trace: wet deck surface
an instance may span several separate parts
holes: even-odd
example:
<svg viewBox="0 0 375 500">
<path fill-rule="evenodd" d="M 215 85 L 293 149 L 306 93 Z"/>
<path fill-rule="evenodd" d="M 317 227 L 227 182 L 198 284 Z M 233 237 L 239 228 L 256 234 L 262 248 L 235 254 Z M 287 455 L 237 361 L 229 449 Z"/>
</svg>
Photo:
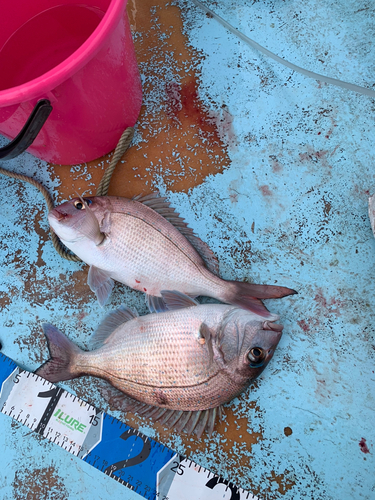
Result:
<svg viewBox="0 0 375 500">
<path fill-rule="evenodd" d="M 159 189 L 218 256 L 223 278 L 286 285 L 299 291 L 297 296 L 266 303 L 272 312 L 280 314 L 285 331 L 271 364 L 253 386 L 227 407 L 225 419 L 210 438 L 196 439 L 171 433 L 145 419 L 110 411 L 97 392 L 94 381 L 87 378 L 63 384 L 70 391 L 119 417 L 158 440 L 265 499 L 371 499 L 375 497 L 374 290 L 375 241 L 367 214 L 367 198 L 375 189 L 373 133 L 374 99 L 307 79 L 257 54 L 189 2 L 172 3 L 129 0 L 128 11 L 143 82 L 144 102 L 132 146 L 115 172 L 108 194 L 130 197 Z M 100 308 L 86 284 L 87 266 L 61 260 L 49 239 L 44 199 L 34 187 L 0 176 L 1 202 L 0 247 L 0 302 L 2 309 L 0 336 L 4 353 L 29 370 L 34 370 L 49 356 L 40 323 L 53 322 L 82 347 L 105 314 L 122 303 L 147 313 L 143 296 L 118 284 L 106 308 Z M 313 71 L 369 87 L 374 83 L 374 11 L 366 2 L 283 2 L 275 1 L 249 3 L 243 0 L 208 4 L 232 24 L 275 53 Z M 1 498 L 20 500 L 140 498 L 107 477 L 53 445 L 42 440 L 8 418 L 1 417 Z M 49 165 L 26 154 L 1 166 L 37 178 L 51 191 L 57 203 L 70 198 L 76 192 L 93 195 L 111 155 L 88 164 L 73 167 Z"/>
</svg>

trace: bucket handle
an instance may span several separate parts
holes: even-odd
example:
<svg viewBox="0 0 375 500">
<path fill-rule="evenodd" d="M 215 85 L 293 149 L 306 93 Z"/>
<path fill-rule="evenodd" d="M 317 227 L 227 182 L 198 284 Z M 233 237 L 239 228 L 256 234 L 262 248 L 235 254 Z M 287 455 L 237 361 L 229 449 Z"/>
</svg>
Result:
<svg viewBox="0 0 375 500">
<path fill-rule="evenodd" d="M 43 99 L 37 103 L 24 126 L 18 135 L 8 144 L 2 148 L 0 148 L 0 160 L 9 160 L 14 158 L 23 153 L 33 142 L 37 136 L 47 119 L 53 109 L 49 100 Z"/>
</svg>

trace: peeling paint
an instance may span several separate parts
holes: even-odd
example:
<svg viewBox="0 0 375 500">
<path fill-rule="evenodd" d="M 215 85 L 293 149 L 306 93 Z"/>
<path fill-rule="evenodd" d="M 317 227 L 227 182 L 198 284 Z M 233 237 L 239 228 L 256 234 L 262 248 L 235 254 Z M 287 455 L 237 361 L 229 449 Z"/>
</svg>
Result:
<svg viewBox="0 0 375 500">
<path fill-rule="evenodd" d="M 47 500 L 66 500 L 68 494 L 64 484 L 64 479 L 59 476 L 54 465 L 48 467 L 22 470 L 16 470 L 15 477 L 13 483 L 13 495 L 14 500 L 21 500 L 25 498 L 31 498 L 30 494 L 31 490 L 33 498 L 44 498 Z"/>
<path fill-rule="evenodd" d="M 197 439 L 173 433 L 144 418 L 115 411 L 102 398 L 95 380 L 86 377 L 61 384 L 72 392 L 111 413 L 235 483 L 268 500 L 353 500 L 371 500 L 375 494 L 374 469 L 374 348 L 375 244 L 367 213 L 368 196 L 375 191 L 373 132 L 374 105 L 371 99 L 310 80 L 274 64 L 247 47 L 187 1 L 175 2 L 128 1 L 128 10 L 143 81 L 144 101 L 133 144 L 115 173 L 109 194 L 131 196 L 158 188 L 218 256 L 223 278 L 291 286 L 299 291 L 298 296 L 266 302 L 285 325 L 283 337 L 271 363 L 256 383 L 225 408 L 225 416 L 210 438 Z M 0 268 L 1 340 L 4 352 L 26 368 L 34 371 L 49 355 L 40 324 L 51 321 L 83 348 L 105 314 L 122 303 L 146 313 L 145 297 L 117 283 L 108 305 L 102 310 L 87 285 L 87 265 L 64 261 L 56 255 L 49 238 L 44 199 L 34 187 L 1 176 Z M 206 2 L 220 15 L 274 52 L 313 70 L 369 86 L 373 85 L 373 13 L 363 1 L 290 2 L 230 0 L 226 2 Z M 0 478 L 4 498 L 27 499 L 38 486 L 34 499 L 41 500 L 55 492 L 54 498 L 136 499 L 137 495 L 4 417 L 0 419 L 2 452 Z M 7 163 L 4 167 L 38 178 L 59 202 L 78 192 L 93 194 L 111 155 L 80 166 L 50 166 L 26 154 Z"/>
</svg>

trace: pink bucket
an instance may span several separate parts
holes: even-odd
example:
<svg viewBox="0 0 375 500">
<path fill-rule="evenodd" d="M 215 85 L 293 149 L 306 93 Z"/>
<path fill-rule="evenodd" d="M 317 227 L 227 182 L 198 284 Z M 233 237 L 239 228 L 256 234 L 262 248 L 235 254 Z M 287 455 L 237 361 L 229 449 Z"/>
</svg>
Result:
<svg viewBox="0 0 375 500">
<path fill-rule="evenodd" d="M 12 159 L 26 149 L 35 156 L 49 162 L 70 165 L 89 161 L 104 155 L 114 149 L 123 131 L 129 126 L 134 126 L 140 111 L 142 99 L 141 83 L 127 14 L 125 10 L 127 0 L 84 0 L 84 4 L 76 0 L 13 0 L 9 2 L 2 2 L 0 20 L 0 133 L 13 141 L 0 150 L 0 159 Z"/>
</svg>

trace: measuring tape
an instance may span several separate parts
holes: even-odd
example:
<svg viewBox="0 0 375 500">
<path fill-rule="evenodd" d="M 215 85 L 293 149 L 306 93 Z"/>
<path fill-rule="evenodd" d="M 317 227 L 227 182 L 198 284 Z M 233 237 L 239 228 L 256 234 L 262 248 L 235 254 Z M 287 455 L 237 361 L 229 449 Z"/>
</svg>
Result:
<svg viewBox="0 0 375 500">
<path fill-rule="evenodd" d="M 14 361 L 0 353 L 0 403 L 1 413 L 11 417 L 82 460 L 149 500 L 260 500 L 255 496 L 193 462 L 61 388 L 32 373 L 19 368 Z"/>
</svg>

